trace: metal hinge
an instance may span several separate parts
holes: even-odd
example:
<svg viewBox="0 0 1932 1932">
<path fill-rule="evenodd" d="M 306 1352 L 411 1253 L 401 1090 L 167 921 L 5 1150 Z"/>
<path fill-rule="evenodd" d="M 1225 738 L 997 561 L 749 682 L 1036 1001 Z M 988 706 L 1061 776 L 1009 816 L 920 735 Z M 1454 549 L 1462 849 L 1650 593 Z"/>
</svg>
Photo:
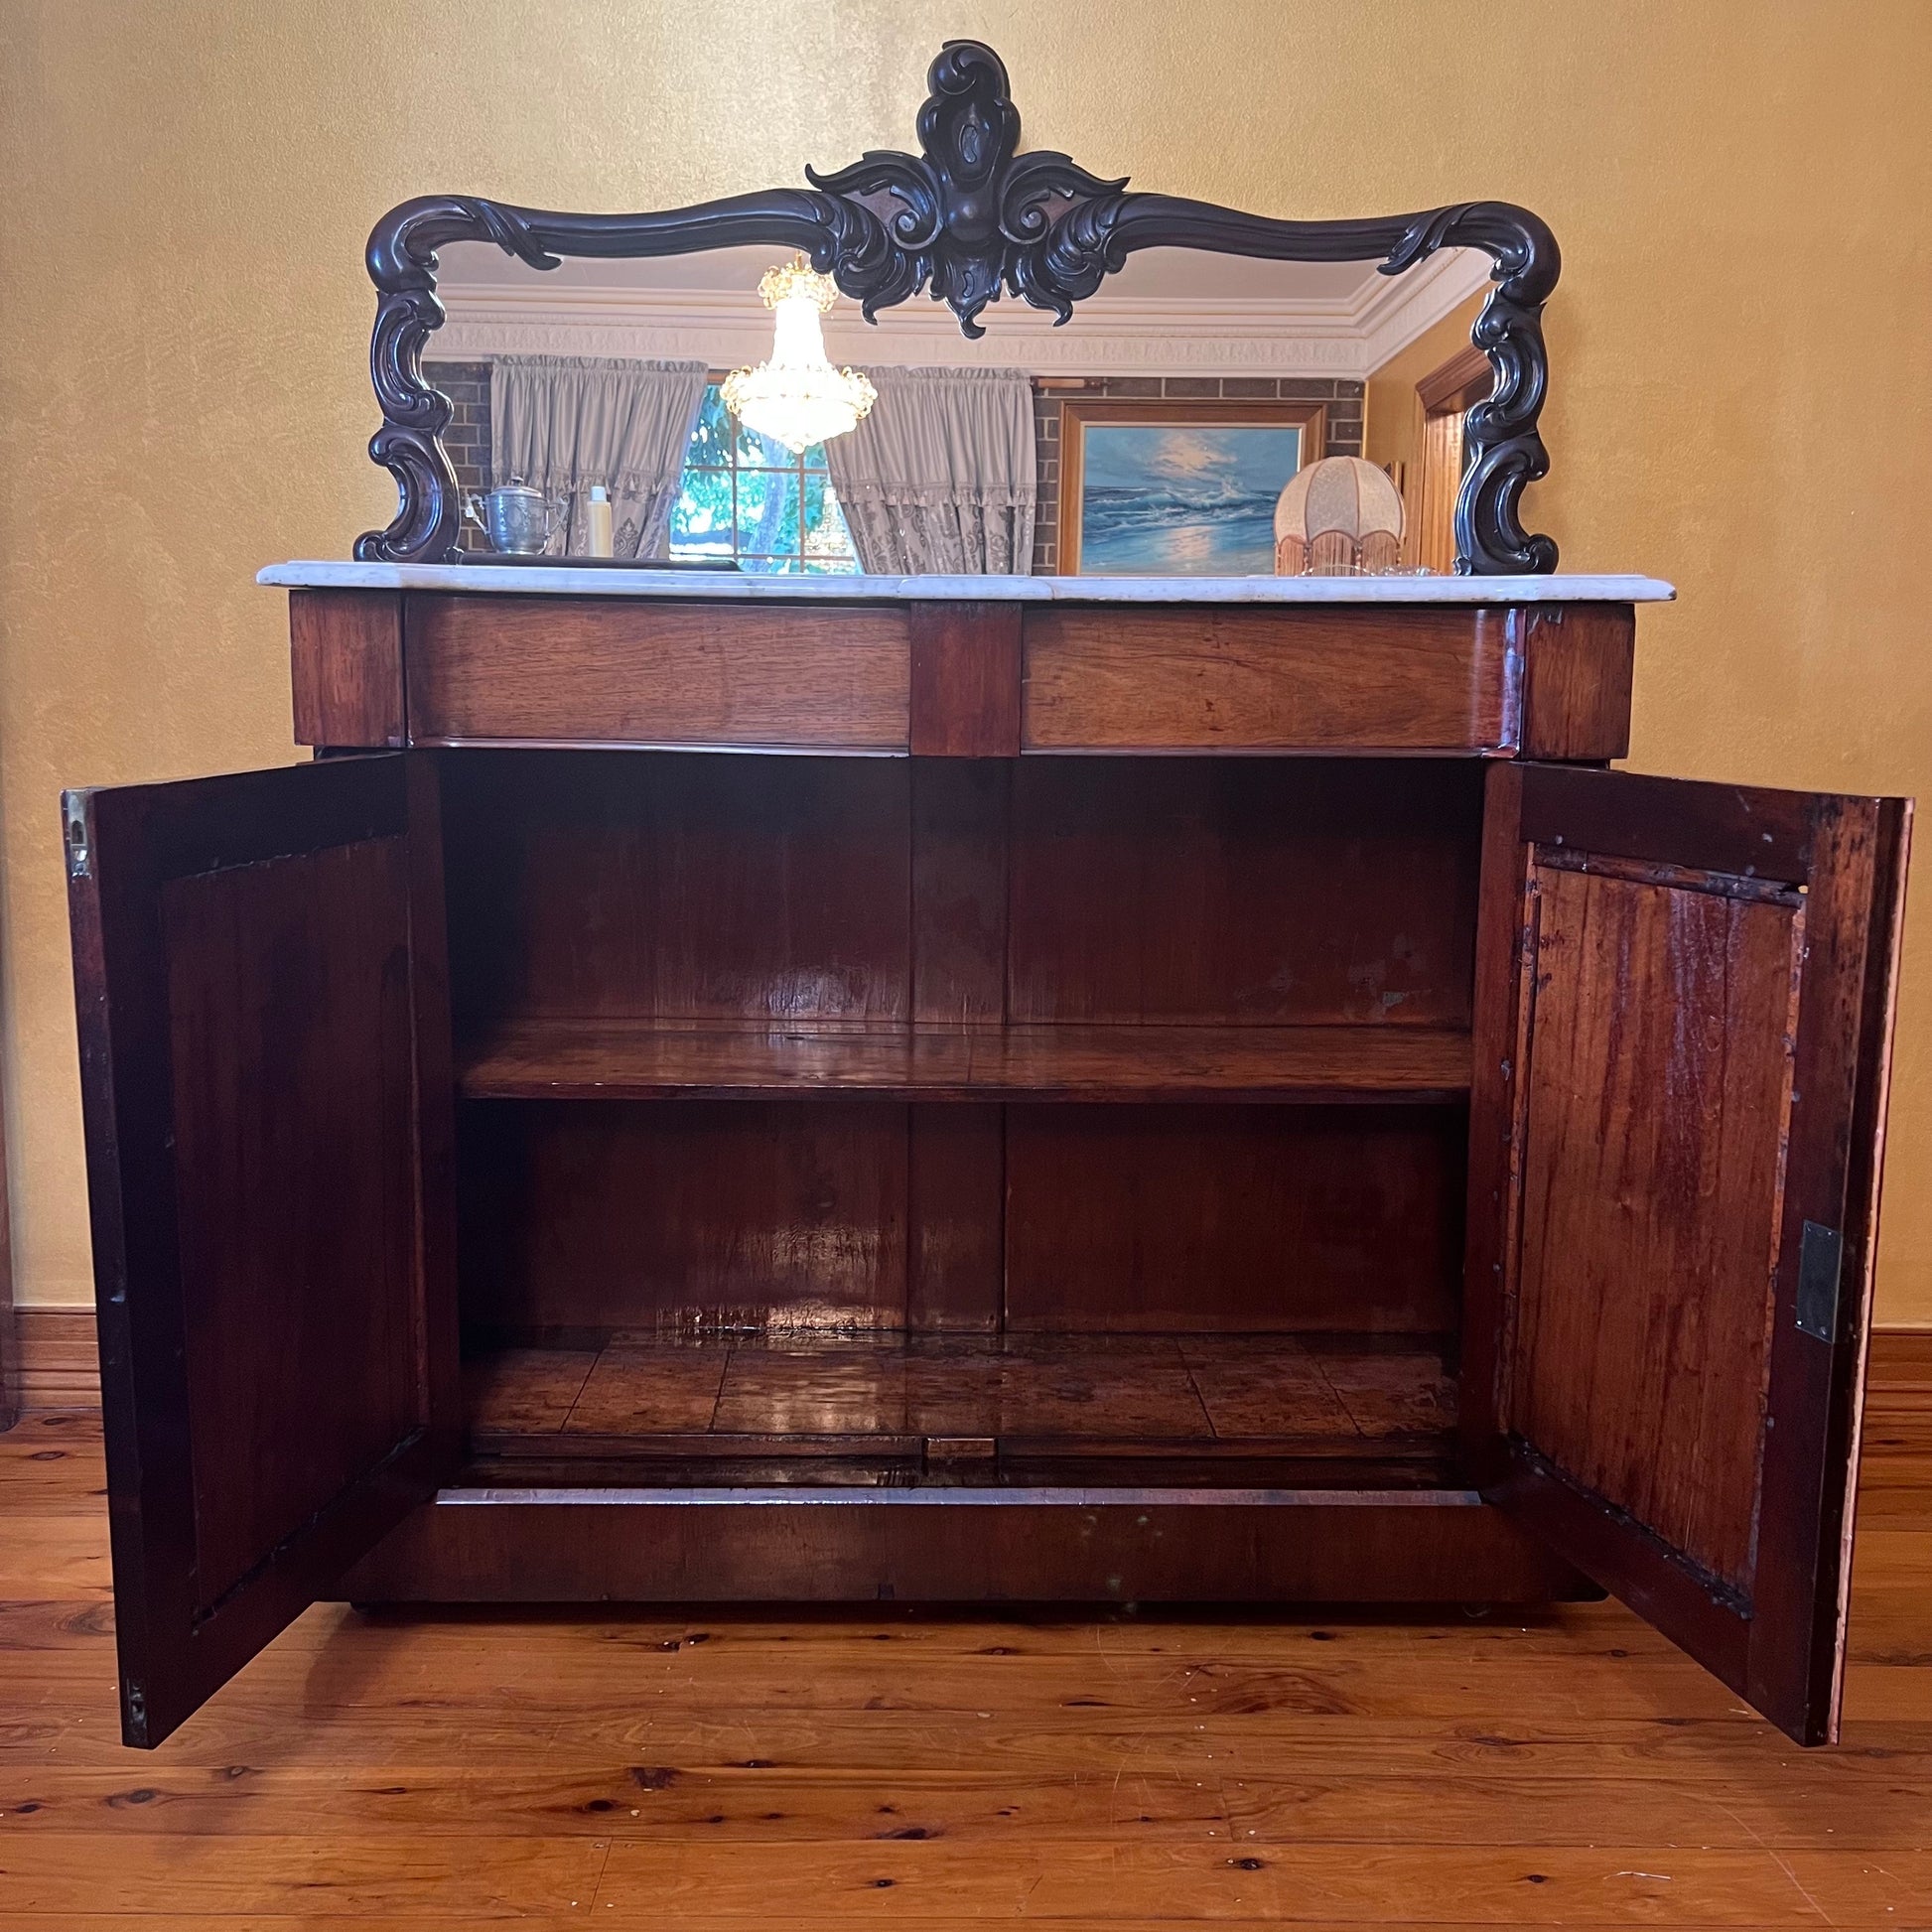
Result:
<svg viewBox="0 0 1932 1932">
<path fill-rule="evenodd" d="M 86 879 L 92 876 L 93 851 L 91 831 L 90 798 L 87 792 L 70 790 L 63 793 L 63 805 L 69 878 L 72 880 Z"/>
<path fill-rule="evenodd" d="M 1808 1220 L 1803 1224 L 1796 1304 L 1796 1324 L 1800 1330 L 1830 1344 L 1837 1339 L 1839 1296 L 1843 1257 L 1843 1237 L 1840 1231 Z"/>
</svg>

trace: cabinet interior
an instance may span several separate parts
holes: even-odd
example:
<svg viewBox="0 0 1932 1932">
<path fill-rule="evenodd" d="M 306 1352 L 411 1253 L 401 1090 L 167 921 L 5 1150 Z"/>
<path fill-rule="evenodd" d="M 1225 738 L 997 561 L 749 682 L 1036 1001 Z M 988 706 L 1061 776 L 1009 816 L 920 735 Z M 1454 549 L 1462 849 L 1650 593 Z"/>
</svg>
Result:
<svg viewBox="0 0 1932 1932">
<path fill-rule="evenodd" d="M 522 750 L 451 752 L 440 759 L 459 1108 L 460 1286 L 472 1453 L 499 1481 L 535 1484 L 911 1482 L 1384 1486 L 1451 1481 L 1481 778 L 1474 760 L 1137 757 L 927 759 Z"/>
</svg>

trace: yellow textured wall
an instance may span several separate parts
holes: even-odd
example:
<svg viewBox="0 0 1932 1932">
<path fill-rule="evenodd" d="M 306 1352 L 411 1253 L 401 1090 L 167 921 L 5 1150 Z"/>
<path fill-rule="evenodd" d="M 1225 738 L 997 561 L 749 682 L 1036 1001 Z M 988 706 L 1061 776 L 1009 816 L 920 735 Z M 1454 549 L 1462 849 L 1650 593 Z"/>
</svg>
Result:
<svg viewBox="0 0 1932 1932">
<path fill-rule="evenodd" d="M 6 1 L 1 5 L 0 453 L 0 811 L 4 811 L 6 1074 L 21 1292 L 38 1304 L 85 1300 L 88 1268 L 56 793 L 61 783 L 154 778 L 290 759 L 282 598 L 250 584 L 263 561 L 341 554 L 392 499 L 360 449 L 373 423 L 362 356 L 371 304 L 358 257 L 370 219 L 407 194 L 448 188 L 566 207 L 653 206 L 799 179 L 799 165 L 907 141 L 926 60 L 946 33 L 990 38 L 1012 67 L 1030 140 L 1144 185 L 1288 214 L 1359 215 L 1489 195 L 1528 203 L 1554 224 L 1567 264 L 1551 317 L 1554 477 L 1530 500 L 1574 568 L 1640 570 L 1676 580 L 1682 603 L 1641 618 L 1634 764 L 1766 783 L 1932 792 L 1932 656 L 1923 556 L 1932 482 L 1931 9 L 1924 0 L 1556 5 L 1549 0 L 1117 0 L 910 3 L 599 0 Z M 1880 1314 L 1932 1322 L 1932 863 L 1914 895 L 1900 1030 Z"/>
</svg>

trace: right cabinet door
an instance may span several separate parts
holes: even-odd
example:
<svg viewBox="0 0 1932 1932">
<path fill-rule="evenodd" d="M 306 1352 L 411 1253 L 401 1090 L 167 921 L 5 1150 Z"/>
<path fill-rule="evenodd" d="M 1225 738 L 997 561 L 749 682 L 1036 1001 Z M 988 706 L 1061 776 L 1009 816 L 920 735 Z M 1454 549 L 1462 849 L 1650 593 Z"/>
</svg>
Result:
<svg viewBox="0 0 1932 1932">
<path fill-rule="evenodd" d="M 1801 1743 L 1836 1735 L 1898 921 L 1910 806 L 1899 800 L 1769 791 L 1593 770 L 1498 763 L 1487 790 L 1478 948 L 1463 1377 L 1464 1448 L 1479 1486 Z"/>
</svg>

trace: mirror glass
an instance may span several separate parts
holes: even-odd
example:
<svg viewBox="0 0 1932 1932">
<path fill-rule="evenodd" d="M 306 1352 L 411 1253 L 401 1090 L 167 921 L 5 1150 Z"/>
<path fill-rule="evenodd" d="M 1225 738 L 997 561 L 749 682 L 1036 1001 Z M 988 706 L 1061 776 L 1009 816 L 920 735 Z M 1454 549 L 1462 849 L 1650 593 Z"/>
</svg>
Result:
<svg viewBox="0 0 1932 1932">
<path fill-rule="evenodd" d="M 512 552 L 811 574 L 984 571 L 1176 576 L 1453 569 L 1452 508 L 1464 462 L 1463 415 L 1490 391 L 1491 370 L 1468 337 L 1490 279 L 1486 255 L 1447 249 L 1394 278 L 1368 264 L 1274 263 L 1163 248 L 1136 255 L 1063 325 L 1008 296 L 983 312 L 984 339 L 967 340 L 945 307 L 918 296 L 866 325 L 856 304 L 805 277 L 760 281 L 786 264 L 781 249 L 734 249 L 660 260 L 568 259 L 557 271 L 536 272 L 485 243 L 442 249 L 438 288 L 449 319 L 425 348 L 425 372 L 456 404 L 446 442 L 466 502 L 465 553 Z M 1322 457 L 1361 458 L 1378 472 L 1307 472 Z"/>
</svg>

